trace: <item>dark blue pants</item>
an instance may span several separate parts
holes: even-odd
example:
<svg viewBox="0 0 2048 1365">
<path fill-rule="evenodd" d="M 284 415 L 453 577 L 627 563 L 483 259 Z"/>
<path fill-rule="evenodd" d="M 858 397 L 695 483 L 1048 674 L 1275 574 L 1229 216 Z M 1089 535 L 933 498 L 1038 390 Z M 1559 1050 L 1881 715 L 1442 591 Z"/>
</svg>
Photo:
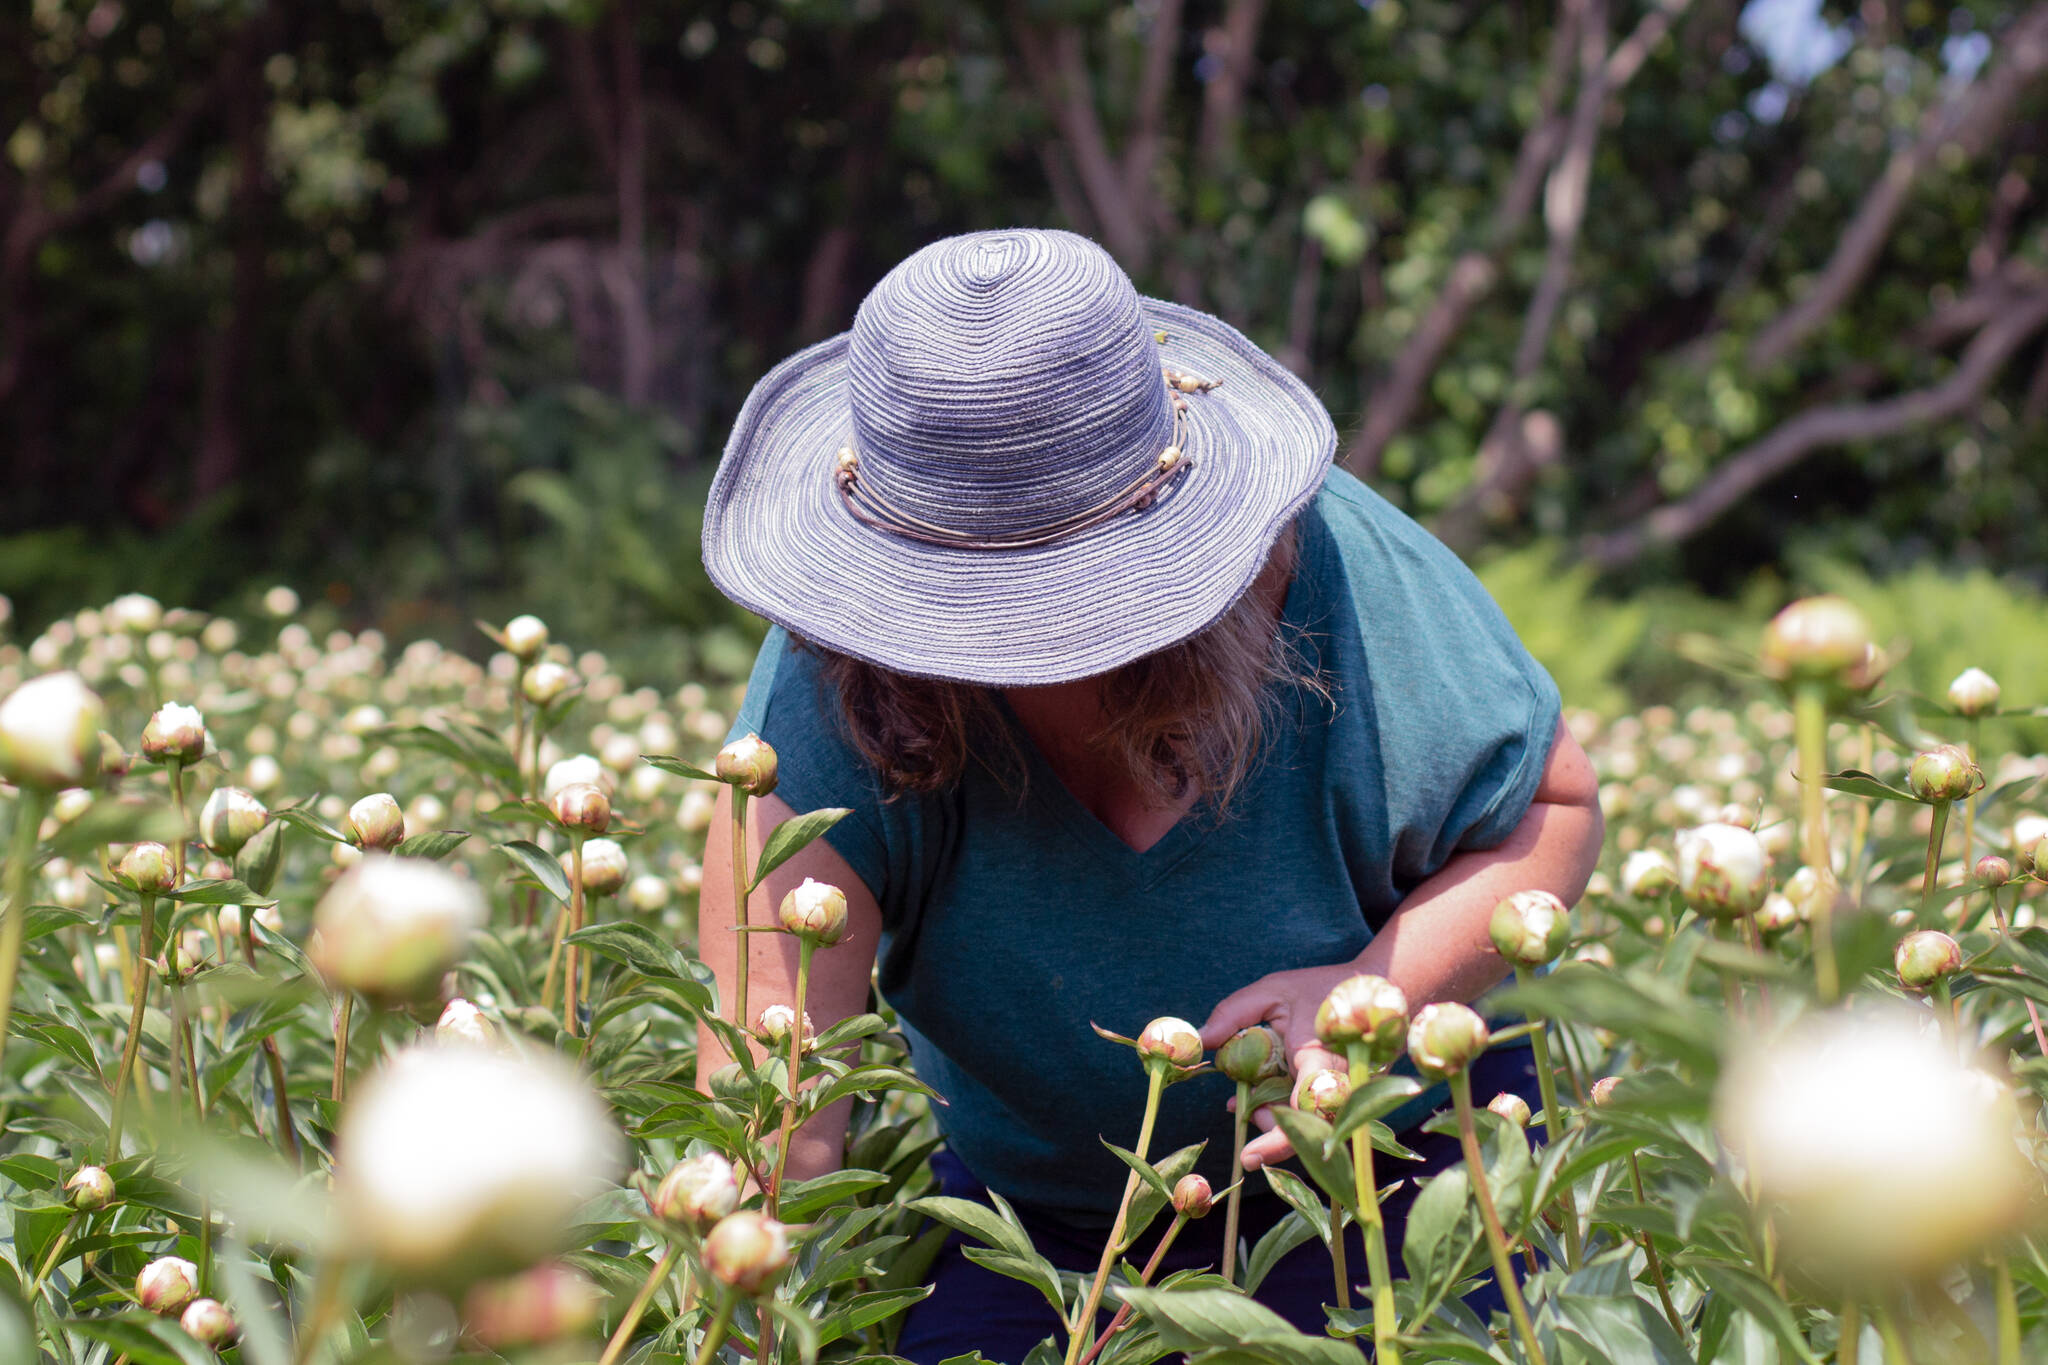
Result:
<svg viewBox="0 0 2048 1365">
<path fill-rule="evenodd" d="M 1052 1336 L 1063 1347 L 1064 1331 L 1052 1309 L 1036 1289 L 972 1263 L 961 1254 L 963 1237 L 951 1235 L 931 1271 L 932 1294 L 909 1312 L 896 1353 L 919 1365 L 935 1365 L 949 1357 L 978 1349 L 988 1360 L 1016 1365 L 1039 1341 Z M 1282 1258 L 1260 1286 L 1255 1298 L 1303 1331 L 1323 1337 L 1326 1320 L 1322 1305 L 1334 1302 L 1334 1270 L 1326 1247 L 1313 1239 Z M 1382 1159 L 1378 1170 L 1382 1183 L 1409 1176 L 1383 1203 L 1391 1268 L 1396 1277 L 1404 1273 L 1401 1251 L 1406 1217 L 1418 1190 L 1412 1177 L 1433 1175 L 1462 1159 L 1457 1138 L 1413 1128 L 1396 1136 L 1423 1159 L 1417 1163 Z M 1107 1232 L 1079 1228 L 1020 1206 L 1017 1210 L 1038 1251 L 1060 1269 L 1093 1275 Z M 1526 1048 L 1506 1048 L 1486 1054 L 1471 1070 L 1475 1103 L 1484 1104 L 1499 1091 L 1512 1090 L 1541 1108 L 1531 1052 Z M 1224 1218 L 1220 1208 L 1209 1217 L 1189 1222 L 1168 1252 L 1159 1274 L 1222 1266 Z M 1256 1174 L 1245 1184 L 1239 1236 L 1251 1245 L 1289 1211 Z M 988 1203 L 986 1187 L 949 1151 L 940 1150 L 932 1164 L 943 1194 Z M 1355 1224 L 1346 1229 L 1346 1266 L 1353 1285 L 1364 1281 L 1366 1264 L 1361 1230 Z M 1130 1254 L 1141 1265 L 1170 1219 L 1163 1213 Z M 1483 1319 L 1502 1302 L 1492 1284 L 1466 1302 Z M 1108 1326 L 1113 1304 L 1099 1314 L 1097 1332 Z M 1541 1125 L 1530 1128 L 1531 1137 L 1541 1141 Z"/>
</svg>

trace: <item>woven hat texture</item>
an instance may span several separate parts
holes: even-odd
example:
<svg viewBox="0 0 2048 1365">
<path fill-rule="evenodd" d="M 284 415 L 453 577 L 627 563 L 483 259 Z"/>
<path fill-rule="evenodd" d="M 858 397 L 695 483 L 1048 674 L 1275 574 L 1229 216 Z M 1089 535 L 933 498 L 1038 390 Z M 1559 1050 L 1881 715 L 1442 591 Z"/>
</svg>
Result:
<svg viewBox="0 0 2048 1365">
<path fill-rule="evenodd" d="M 851 330 L 792 355 L 759 380 L 738 417 L 708 498 L 703 535 L 704 564 L 728 597 L 807 640 L 901 673 L 998 685 L 1046 684 L 1097 674 L 1191 636 L 1229 609 L 1254 580 L 1275 538 L 1323 482 L 1336 439 L 1328 412 L 1298 378 L 1217 317 L 1140 295 L 1111 257 L 1088 239 L 1060 231 L 1020 229 L 968 234 L 932 243 L 897 265 L 863 301 Z M 861 481 L 921 520 L 977 538 L 1001 540 L 1098 506 L 1148 472 L 1176 433 L 1166 367 L 1221 384 L 1187 396 L 1179 443 L 1191 465 L 1149 506 L 1042 545 L 999 550 L 924 543 L 860 521 L 843 503 L 833 474 L 842 447 L 858 453 Z"/>
</svg>

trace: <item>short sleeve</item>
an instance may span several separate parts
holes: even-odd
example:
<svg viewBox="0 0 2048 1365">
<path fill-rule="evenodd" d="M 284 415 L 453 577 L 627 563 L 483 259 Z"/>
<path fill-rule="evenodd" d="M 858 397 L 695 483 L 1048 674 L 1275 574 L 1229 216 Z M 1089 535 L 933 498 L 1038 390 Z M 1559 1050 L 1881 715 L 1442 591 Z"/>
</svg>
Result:
<svg viewBox="0 0 2048 1365">
<path fill-rule="evenodd" d="M 775 626 L 765 638 L 751 672 L 744 699 L 727 740 L 755 733 L 776 751 L 778 767 L 776 794 L 798 813 L 826 807 L 847 807 L 852 812 L 822 836 L 862 880 L 879 904 L 889 905 L 891 863 L 884 798 L 878 776 L 845 738 L 816 656 L 796 646 L 784 629 Z"/>
</svg>

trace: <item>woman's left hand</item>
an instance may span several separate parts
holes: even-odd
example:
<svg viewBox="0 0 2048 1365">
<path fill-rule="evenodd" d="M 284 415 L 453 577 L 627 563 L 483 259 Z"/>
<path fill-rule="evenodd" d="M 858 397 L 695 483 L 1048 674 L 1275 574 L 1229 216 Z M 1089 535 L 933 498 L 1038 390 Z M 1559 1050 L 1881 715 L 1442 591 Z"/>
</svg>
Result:
<svg viewBox="0 0 2048 1365">
<path fill-rule="evenodd" d="M 1315 1014 L 1334 985 L 1361 970 L 1355 963 L 1346 963 L 1291 970 L 1266 975 L 1228 996 L 1216 1005 L 1200 1030 L 1204 1047 L 1214 1049 L 1239 1030 L 1263 1022 L 1278 1032 L 1291 1061 L 1293 1077 L 1321 1069 L 1346 1070 L 1345 1060 L 1320 1044 L 1315 1033 Z M 1251 1115 L 1262 1135 L 1248 1142 L 1243 1153 L 1243 1169 L 1251 1171 L 1294 1155 L 1285 1133 L 1277 1129 L 1267 1106 L 1262 1106 Z"/>
</svg>

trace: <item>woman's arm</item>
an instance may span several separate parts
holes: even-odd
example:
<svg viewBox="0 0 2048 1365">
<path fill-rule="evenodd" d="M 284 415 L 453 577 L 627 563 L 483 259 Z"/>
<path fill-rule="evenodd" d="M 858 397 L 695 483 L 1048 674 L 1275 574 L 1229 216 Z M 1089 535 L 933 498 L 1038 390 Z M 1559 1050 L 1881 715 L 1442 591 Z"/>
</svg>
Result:
<svg viewBox="0 0 2048 1365">
<path fill-rule="evenodd" d="M 1527 813 L 1501 846 L 1459 853 L 1413 890 L 1358 957 L 1350 962 L 1272 974 L 1220 1001 L 1201 1030 L 1205 1045 L 1215 1047 L 1239 1029 L 1264 1020 L 1280 1031 L 1298 1072 L 1342 1064 L 1316 1042 L 1314 1013 L 1332 985 L 1361 971 L 1381 975 L 1401 986 L 1413 1007 L 1437 1000 L 1471 1000 L 1501 979 L 1509 968 L 1492 946 L 1487 928 L 1497 901 L 1519 890 L 1546 889 L 1570 904 L 1577 900 L 1597 862 L 1604 833 L 1596 775 L 1581 748 L 1560 721 L 1543 776 Z M 1253 1116 L 1266 1134 L 1246 1145 L 1244 1164 L 1248 1170 L 1291 1155 L 1291 1148 L 1264 1111 Z"/>
<path fill-rule="evenodd" d="M 805 1006 L 818 1032 L 865 1008 L 882 921 L 878 905 L 867 887 L 827 841 L 819 838 L 773 872 L 749 900 L 749 924 L 774 925 L 780 900 L 807 877 L 838 886 L 847 897 L 849 930 L 842 942 L 814 953 Z M 793 1004 L 799 945 L 793 937 L 777 933 L 734 934 L 730 788 L 720 791 L 705 850 L 699 908 L 698 953 L 716 975 L 721 1003 L 732 1001 L 736 980 L 736 938 L 750 939 L 748 1011 L 756 1018 L 771 1003 Z M 786 1171 L 789 1181 L 803 1180 L 835 1169 L 841 1164 L 851 1100 L 831 1106 L 794 1133 Z M 749 867 L 755 865 L 768 832 L 797 812 L 773 795 L 755 799 L 749 811 Z M 699 1027 L 697 1087 L 707 1090 L 710 1074 L 731 1060 L 715 1035 Z M 740 1021 L 750 1030 L 755 1020 Z"/>
</svg>

